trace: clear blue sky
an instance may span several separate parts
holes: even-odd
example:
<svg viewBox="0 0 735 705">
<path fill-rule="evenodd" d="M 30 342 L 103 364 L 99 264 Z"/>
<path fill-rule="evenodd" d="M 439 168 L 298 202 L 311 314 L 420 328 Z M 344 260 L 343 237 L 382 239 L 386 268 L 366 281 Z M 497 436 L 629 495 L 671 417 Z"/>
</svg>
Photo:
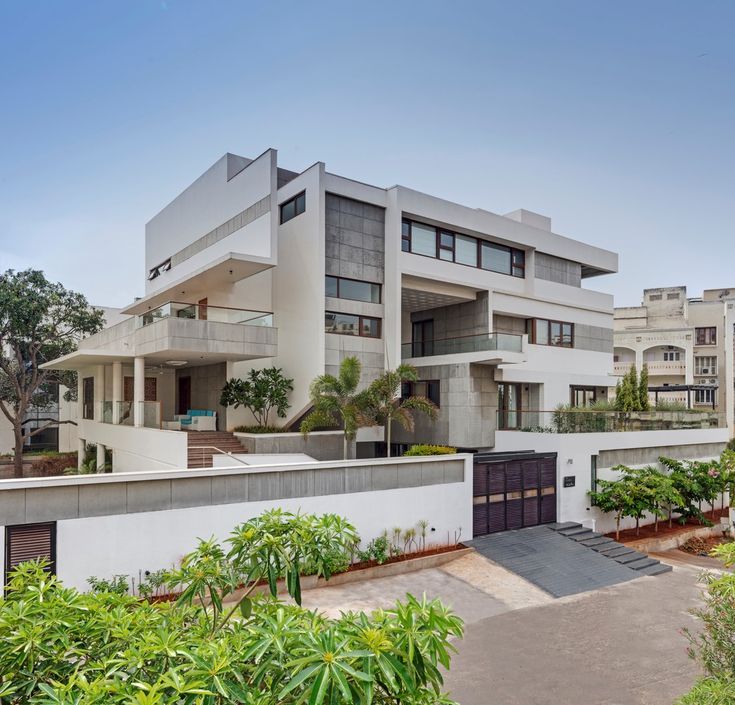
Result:
<svg viewBox="0 0 735 705">
<path fill-rule="evenodd" d="M 642 287 L 687 284 L 692 296 L 704 287 L 735 286 L 733 209 L 735 189 L 735 2 L 549 2 L 291 2 L 69 1 L 0 0 L 0 268 L 34 266 L 103 305 L 123 305 L 143 291 L 143 223 L 227 150 L 254 157 L 270 146 L 278 148 L 280 165 L 299 170 L 321 159 L 331 171 L 383 186 L 397 183 L 501 214 L 521 206 L 551 216 L 554 231 L 620 252 L 621 274 L 588 281 L 589 286 L 613 292 L 619 305 L 637 304 Z"/>
</svg>

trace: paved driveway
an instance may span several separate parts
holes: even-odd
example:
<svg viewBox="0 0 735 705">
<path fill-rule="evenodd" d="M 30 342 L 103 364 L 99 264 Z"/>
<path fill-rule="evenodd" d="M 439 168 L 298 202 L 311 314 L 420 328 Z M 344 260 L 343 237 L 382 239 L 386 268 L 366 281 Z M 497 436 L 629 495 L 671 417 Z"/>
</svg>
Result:
<svg viewBox="0 0 735 705">
<path fill-rule="evenodd" d="M 686 642 L 679 632 L 683 626 L 696 627 L 697 621 L 687 612 L 699 602 L 698 569 L 681 566 L 662 576 L 646 577 L 581 595 L 559 599 L 541 606 L 507 612 L 468 625 L 446 682 L 453 698 L 463 705 L 669 705 L 690 688 L 697 675 L 697 667 L 686 655 Z"/>
</svg>

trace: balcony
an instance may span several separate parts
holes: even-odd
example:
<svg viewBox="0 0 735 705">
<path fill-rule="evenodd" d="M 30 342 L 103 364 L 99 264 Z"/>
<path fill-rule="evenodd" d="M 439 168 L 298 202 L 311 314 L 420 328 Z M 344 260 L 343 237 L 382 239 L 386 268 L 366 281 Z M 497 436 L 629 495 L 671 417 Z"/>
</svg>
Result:
<svg viewBox="0 0 735 705">
<path fill-rule="evenodd" d="M 134 401 L 114 401 L 106 400 L 98 403 L 102 406 L 100 418 L 102 423 L 117 425 L 134 426 Z M 139 401 L 139 408 L 143 428 L 162 429 L 162 401 Z"/>
<path fill-rule="evenodd" d="M 269 312 L 247 310 L 206 304 L 196 304 L 172 301 L 137 316 L 136 321 L 137 327 L 144 327 L 155 323 L 161 320 L 171 318 L 217 322 L 241 325 L 269 327 L 273 327 L 273 314 Z"/>
<path fill-rule="evenodd" d="M 649 376 L 684 376 L 686 373 L 686 365 L 685 361 L 644 361 L 644 364 L 647 368 Z M 627 361 L 623 362 L 614 362 L 614 373 L 617 377 L 625 375 L 634 363 L 634 361 Z"/>
<path fill-rule="evenodd" d="M 695 411 L 689 410 L 671 411 L 627 412 L 586 410 L 567 411 L 563 410 L 546 411 L 530 410 L 506 411 L 499 410 L 497 414 L 497 429 L 501 431 L 511 431 L 564 434 L 575 433 L 597 433 L 672 430 L 713 429 L 725 427 L 726 423 L 724 414 L 711 411 Z"/>
<path fill-rule="evenodd" d="M 490 333 L 419 342 L 404 343 L 401 347 L 401 356 L 404 361 L 410 360 L 415 364 L 441 364 L 436 358 L 447 356 L 453 356 L 452 362 L 461 361 L 483 363 L 518 362 L 522 361 L 524 335 L 520 335 L 501 333 Z M 433 358 L 429 362 L 425 358 Z"/>
</svg>

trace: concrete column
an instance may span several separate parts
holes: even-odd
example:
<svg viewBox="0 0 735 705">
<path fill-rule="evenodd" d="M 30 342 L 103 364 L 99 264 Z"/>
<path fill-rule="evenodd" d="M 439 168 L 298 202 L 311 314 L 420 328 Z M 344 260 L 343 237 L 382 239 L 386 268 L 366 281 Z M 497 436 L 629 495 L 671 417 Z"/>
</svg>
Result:
<svg viewBox="0 0 735 705">
<path fill-rule="evenodd" d="M 144 423 L 143 415 L 144 411 L 143 407 L 145 384 L 145 357 L 136 357 L 134 360 L 134 384 L 133 409 L 134 427 L 143 427 Z"/>
<path fill-rule="evenodd" d="M 96 456 L 96 462 L 97 472 L 103 472 L 104 465 L 105 461 L 105 452 L 106 448 L 101 443 L 97 443 Z"/>
<path fill-rule="evenodd" d="M 118 361 L 112 363 L 112 424 L 120 424 L 120 403 L 122 400 L 123 392 L 122 369 L 122 363 Z"/>
<path fill-rule="evenodd" d="M 84 458 L 86 442 L 84 438 L 78 438 L 78 469 L 82 469 L 81 468 Z"/>
<path fill-rule="evenodd" d="M 77 422 L 78 424 L 82 422 L 84 418 L 83 413 L 83 379 L 84 375 L 82 370 L 77 370 Z"/>
<path fill-rule="evenodd" d="M 101 423 L 103 419 L 103 403 L 105 399 L 105 369 L 104 365 L 96 365 L 94 371 L 94 420 Z"/>
<path fill-rule="evenodd" d="M 643 351 L 639 349 L 636 349 L 635 354 L 635 366 L 639 374 L 643 366 Z"/>
<path fill-rule="evenodd" d="M 692 385 L 694 382 L 694 354 L 693 347 L 689 346 L 690 347 L 685 348 L 685 385 Z"/>
</svg>

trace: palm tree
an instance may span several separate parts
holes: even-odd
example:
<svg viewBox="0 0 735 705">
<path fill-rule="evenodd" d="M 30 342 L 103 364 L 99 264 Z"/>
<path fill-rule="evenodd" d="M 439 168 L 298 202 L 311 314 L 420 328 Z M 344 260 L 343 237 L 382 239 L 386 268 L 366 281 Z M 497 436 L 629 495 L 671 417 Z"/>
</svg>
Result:
<svg viewBox="0 0 735 705">
<path fill-rule="evenodd" d="M 344 430 L 344 443 L 343 456 L 347 460 L 349 444 L 356 436 L 358 428 L 369 424 L 365 415 L 368 399 L 365 391 L 357 392 L 361 374 L 361 363 L 355 356 L 342 359 L 337 377 L 327 374 L 321 375 L 313 381 L 310 390 L 312 410 L 301 423 L 300 430 L 304 436 L 318 428 L 341 426 Z"/>
<path fill-rule="evenodd" d="M 385 439 L 387 450 L 387 457 L 391 457 L 391 428 L 394 421 L 398 421 L 405 430 L 412 432 L 414 428 L 414 412 L 424 413 L 433 421 L 437 416 L 437 406 L 424 396 L 413 396 L 406 398 L 401 397 L 401 387 L 404 382 L 415 382 L 419 380 L 417 371 L 412 365 L 402 364 L 397 368 L 384 373 L 370 384 L 366 391 L 369 400 L 367 414 L 371 422 L 376 425 L 383 425 L 385 430 Z"/>
</svg>

